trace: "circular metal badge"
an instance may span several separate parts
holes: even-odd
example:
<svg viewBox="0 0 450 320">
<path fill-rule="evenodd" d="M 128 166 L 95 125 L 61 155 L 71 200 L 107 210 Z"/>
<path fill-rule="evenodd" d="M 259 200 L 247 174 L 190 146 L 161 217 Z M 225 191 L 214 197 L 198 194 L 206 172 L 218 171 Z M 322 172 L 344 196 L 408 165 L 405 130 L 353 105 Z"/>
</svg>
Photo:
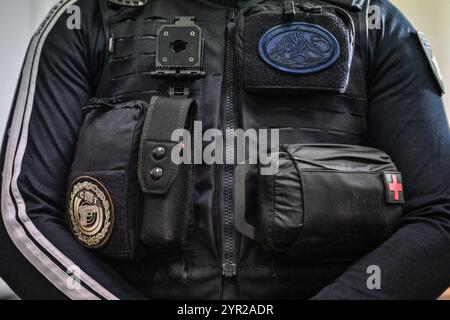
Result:
<svg viewBox="0 0 450 320">
<path fill-rule="evenodd" d="M 73 233 L 78 241 L 86 247 L 95 249 L 100 248 L 106 244 L 111 234 L 114 223 L 114 210 L 111 198 L 105 187 L 98 181 L 91 177 L 80 177 L 74 181 L 71 189 L 68 206 L 68 210 L 69 222 Z"/>
</svg>

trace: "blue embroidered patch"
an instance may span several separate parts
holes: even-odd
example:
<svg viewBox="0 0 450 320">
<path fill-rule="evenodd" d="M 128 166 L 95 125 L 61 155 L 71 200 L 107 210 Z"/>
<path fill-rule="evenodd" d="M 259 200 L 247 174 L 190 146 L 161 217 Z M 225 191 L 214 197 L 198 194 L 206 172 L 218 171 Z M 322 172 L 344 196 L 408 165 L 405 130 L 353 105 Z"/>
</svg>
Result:
<svg viewBox="0 0 450 320">
<path fill-rule="evenodd" d="M 299 22 L 295 22 L 277 26 L 265 33 L 262 37 L 259 44 L 259 54 L 264 61 L 276 69 L 284 72 L 296 74 L 307 74 L 314 73 L 329 67 L 335 63 L 339 57 L 340 53 L 339 41 L 328 31 L 320 26 L 312 24 Z"/>
</svg>

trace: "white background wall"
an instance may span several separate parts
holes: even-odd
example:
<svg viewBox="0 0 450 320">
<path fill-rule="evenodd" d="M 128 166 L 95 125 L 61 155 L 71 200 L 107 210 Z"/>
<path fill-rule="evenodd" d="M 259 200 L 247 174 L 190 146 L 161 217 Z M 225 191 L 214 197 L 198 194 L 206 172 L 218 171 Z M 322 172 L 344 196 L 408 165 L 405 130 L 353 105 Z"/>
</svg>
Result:
<svg viewBox="0 0 450 320">
<path fill-rule="evenodd" d="M 0 135 L 3 135 L 19 74 L 29 40 L 36 29 L 56 0 L 0 0 L 1 7 L 0 14 Z M 450 120 L 450 21 L 450 0 L 391 0 L 404 11 L 407 16 L 418 28 L 426 33 L 433 45 L 445 77 L 449 93 L 445 98 L 448 116 Z M 6 293 L 0 281 L 0 297 Z M 0 263 L 8 263 L 1 260 Z"/>
<path fill-rule="evenodd" d="M 58 1 L 54 0 L 0 0 L 1 7 L 0 14 L 0 114 L 0 133 L 3 135 L 17 82 L 28 44 L 34 32 L 48 12 L 48 10 Z"/>
</svg>

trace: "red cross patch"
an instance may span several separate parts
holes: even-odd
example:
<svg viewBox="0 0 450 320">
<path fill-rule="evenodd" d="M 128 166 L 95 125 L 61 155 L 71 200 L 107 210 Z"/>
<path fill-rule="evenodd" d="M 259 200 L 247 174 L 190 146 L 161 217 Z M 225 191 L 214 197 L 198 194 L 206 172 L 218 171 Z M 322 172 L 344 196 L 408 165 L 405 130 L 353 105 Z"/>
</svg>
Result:
<svg viewBox="0 0 450 320">
<path fill-rule="evenodd" d="M 386 199 L 387 203 L 397 204 L 401 204 L 405 203 L 404 194 L 404 190 L 403 181 L 401 173 L 384 173 L 383 176 L 386 189 Z"/>
</svg>

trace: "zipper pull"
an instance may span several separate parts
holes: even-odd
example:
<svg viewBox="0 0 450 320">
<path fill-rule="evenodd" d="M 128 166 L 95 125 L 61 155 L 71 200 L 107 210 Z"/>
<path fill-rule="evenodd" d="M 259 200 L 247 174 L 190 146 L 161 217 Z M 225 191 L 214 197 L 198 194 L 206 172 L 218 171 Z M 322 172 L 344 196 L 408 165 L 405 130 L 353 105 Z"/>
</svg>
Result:
<svg viewBox="0 0 450 320">
<path fill-rule="evenodd" d="M 114 46 L 115 40 L 114 33 L 112 33 L 110 38 L 108 40 L 108 50 L 110 54 L 114 53 Z"/>
<path fill-rule="evenodd" d="M 237 265 L 234 263 L 227 263 L 223 264 L 223 276 L 227 277 L 225 278 L 230 278 L 236 276 L 237 274 Z"/>
<path fill-rule="evenodd" d="M 227 10 L 226 15 L 227 21 L 232 22 L 234 22 L 236 18 L 236 13 L 234 9 L 229 9 L 231 10 Z"/>
<path fill-rule="evenodd" d="M 284 14 L 285 15 L 289 18 L 294 18 L 297 13 L 297 4 L 293 1 L 284 1 L 282 5 Z"/>
</svg>

